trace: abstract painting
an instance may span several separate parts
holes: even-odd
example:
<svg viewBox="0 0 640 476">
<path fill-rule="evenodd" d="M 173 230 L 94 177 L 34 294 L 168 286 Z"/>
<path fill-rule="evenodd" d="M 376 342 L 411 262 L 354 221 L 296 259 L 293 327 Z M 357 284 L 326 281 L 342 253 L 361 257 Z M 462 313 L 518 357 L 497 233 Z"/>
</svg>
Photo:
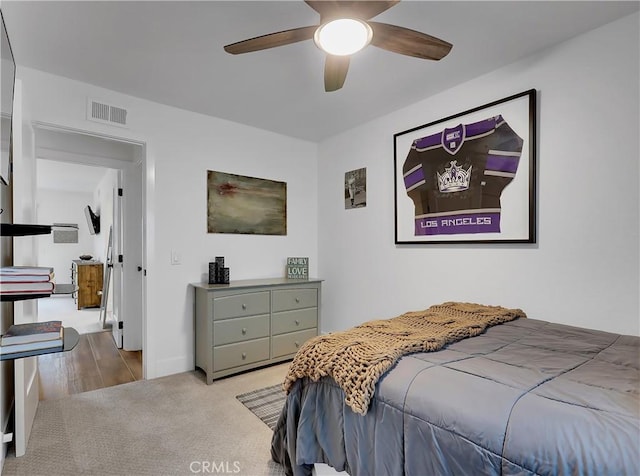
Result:
<svg viewBox="0 0 640 476">
<path fill-rule="evenodd" d="M 209 233 L 248 234 L 269 235 L 287 235 L 287 182 L 282 182 L 238 175 L 215 171 L 207 171 L 208 208 L 207 227 Z"/>
</svg>

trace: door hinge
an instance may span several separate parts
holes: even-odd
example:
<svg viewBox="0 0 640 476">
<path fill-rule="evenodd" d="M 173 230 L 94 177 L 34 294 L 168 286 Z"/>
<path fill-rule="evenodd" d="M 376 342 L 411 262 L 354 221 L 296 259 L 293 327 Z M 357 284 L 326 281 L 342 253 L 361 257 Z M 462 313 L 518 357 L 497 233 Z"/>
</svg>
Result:
<svg viewBox="0 0 640 476">
<path fill-rule="evenodd" d="M 118 261 L 119 263 L 123 263 L 123 256 L 124 255 L 120 254 L 118 256 Z"/>
<path fill-rule="evenodd" d="M 118 329 L 123 329 L 123 321 L 119 321 L 118 324 Z"/>
<path fill-rule="evenodd" d="M 118 188 L 118 196 L 123 196 L 123 188 Z"/>
</svg>

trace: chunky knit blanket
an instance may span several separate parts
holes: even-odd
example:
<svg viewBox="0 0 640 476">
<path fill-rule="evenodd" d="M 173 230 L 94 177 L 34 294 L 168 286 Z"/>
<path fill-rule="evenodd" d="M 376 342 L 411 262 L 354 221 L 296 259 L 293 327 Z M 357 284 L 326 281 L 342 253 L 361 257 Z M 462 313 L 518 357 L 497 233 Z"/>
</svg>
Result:
<svg viewBox="0 0 640 476">
<path fill-rule="evenodd" d="M 315 382 L 325 375 L 333 378 L 344 391 L 346 403 L 357 413 L 366 415 L 378 379 L 404 355 L 417 352 L 426 352 L 439 350 L 447 344 L 480 334 L 488 327 L 527 316 L 522 310 L 468 303 L 447 302 L 422 311 L 408 312 L 392 319 L 370 321 L 348 330 L 315 337 L 306 342 L 296 354 L 282 386 L 287 393 L 297 379 L 308 377 Z"/>
</svg>

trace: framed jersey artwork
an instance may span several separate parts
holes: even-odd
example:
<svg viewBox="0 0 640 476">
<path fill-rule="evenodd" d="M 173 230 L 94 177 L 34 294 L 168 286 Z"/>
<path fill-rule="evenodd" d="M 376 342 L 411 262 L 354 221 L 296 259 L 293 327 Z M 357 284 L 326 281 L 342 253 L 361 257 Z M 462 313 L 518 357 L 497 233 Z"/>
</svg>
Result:
<svg viewBox="0 0 640 476">
<path fill-rule="evenodd" d="M 536 90 L 532 89 L 436 121 L 394 134 L 395 224 L 395 244 L 492 243 L 536 243 Z"/>
</svg>

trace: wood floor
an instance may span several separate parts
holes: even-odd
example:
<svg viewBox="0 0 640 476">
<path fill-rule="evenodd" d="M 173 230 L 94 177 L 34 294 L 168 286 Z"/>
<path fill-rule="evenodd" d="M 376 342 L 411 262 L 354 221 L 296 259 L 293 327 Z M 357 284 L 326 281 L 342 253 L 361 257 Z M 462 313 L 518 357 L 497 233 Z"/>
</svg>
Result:
<svg viewBox="0 0 640 476">
<path fill-rule="evenodd" d="M 70 395 L 129 382 L 142 379 L 142 351 L 122 351 L 116 347 L 110 331 L 89 334 L 81 334 L 78 344 L 72 351 L 38 356 L 38 361 L 40 380 L 40 400 L 55 399 Z"/>
</svg>

